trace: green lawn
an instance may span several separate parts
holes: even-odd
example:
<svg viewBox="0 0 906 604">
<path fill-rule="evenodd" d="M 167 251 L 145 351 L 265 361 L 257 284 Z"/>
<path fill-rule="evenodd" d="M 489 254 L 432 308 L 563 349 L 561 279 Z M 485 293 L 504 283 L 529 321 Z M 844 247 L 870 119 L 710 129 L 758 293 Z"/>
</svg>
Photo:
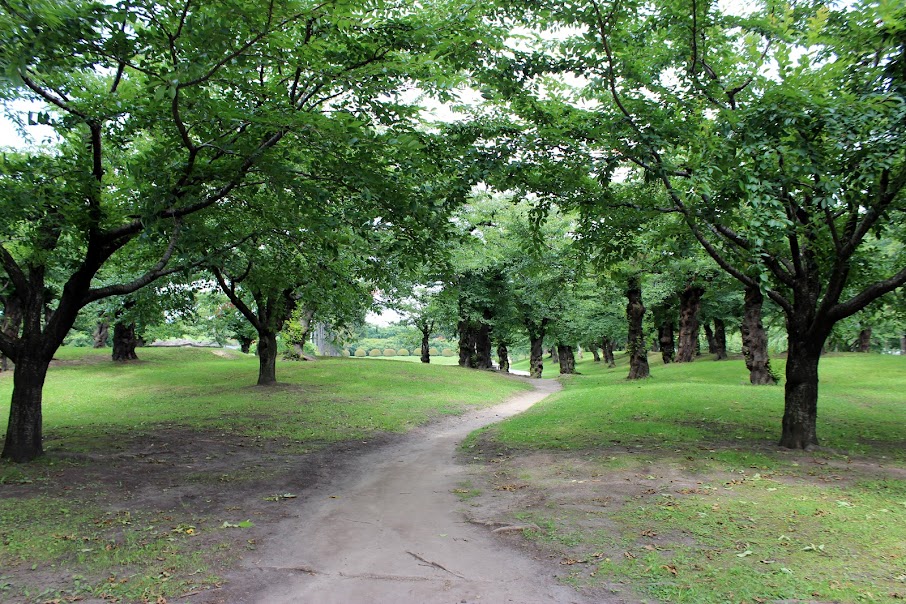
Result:
<svg viewBox="0 0 906 604">
<path fill-rule="evenodd" d="M 625 364 L 610 370 L 585 358 L 578 367 L 582 375 L 563 378 L 564 390 L 521 415 L 472 436 L 465 446 L 473 451 L 509 452 L 508 462 L 493 465 L 494 473 L 538 493 L 544 503 L 524 506 L 513 518 L 533 521 L 542 529 L 531 536 L 564 557 L 572 582 L 634 590 L 663 602 L 762 602 L 780 600 L 809 600 L 842 602 L 893 601 L 906 597 L 906 357 L 844 354 L 822 358 L 818 431 L 822 447 L 806 453 L 777 448 L 783 405 L 783 387 L 751 387 L 742 361 L 713 362 L 706 357 L 686 365 L 653 363 L 651 379 L 628 383 Z M 776 359 L 774 368 L 782 375 L 783 359 Z"/>
<path fill-rule="evenodd" d="M 326 359 L 313 362 L 279 362 L 278 386 L 256 388 L 257 358 L 232 351 L 205 349 L 139 349 L 140 362 L 118 365 L 109 360 L 110 350 L 61 349 L 48 376 L 44 397 L 45 457 L 29 464 L 0 463 L 0 602 L 65 602 L 94 597 L 116 602 L 161 602 L 218 586 L 221 573 L 240 553 L 256 549 L 256 525 L 274 526 L 284 515 L 286 495 L 296 496 L 339 457 L 441 416 L 495 403 L 529 387 L 496 374 L 408 362 L 371 362 L 354 359 Z M 0 373 L 0 415 L 7 415 L 13 376 Z"/>
</svg>

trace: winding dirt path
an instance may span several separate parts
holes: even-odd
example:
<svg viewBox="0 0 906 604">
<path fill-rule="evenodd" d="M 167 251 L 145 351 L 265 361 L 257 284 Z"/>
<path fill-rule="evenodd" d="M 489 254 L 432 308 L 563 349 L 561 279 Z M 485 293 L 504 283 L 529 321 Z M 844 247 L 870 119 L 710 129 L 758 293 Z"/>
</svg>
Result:
<svg viewBox="0 0 906 604">
<path fill-rule="evenodd" d="M 462 506 L 453 492 L 467 470 L 455 460 L 456 445 L 473 430 L 523 411 L 561 387 L 556 381 L 531 381 L 536 389 L 499 405 L 416 430 L 400 442 L 370 452 L 358 460 L 355 471 L 316 488 L 299 506 L 299 514 L 283 522 L 276 538 L 243 562 L 244 593 L 228 595 L 232 602 L 267 603 L 475 603 L 580 603 L 588 602 L 570 588 L 558 584 L 550 568 L 509 546 L 485 527 L 469 524 L 458 509 Z"/>
</svg>

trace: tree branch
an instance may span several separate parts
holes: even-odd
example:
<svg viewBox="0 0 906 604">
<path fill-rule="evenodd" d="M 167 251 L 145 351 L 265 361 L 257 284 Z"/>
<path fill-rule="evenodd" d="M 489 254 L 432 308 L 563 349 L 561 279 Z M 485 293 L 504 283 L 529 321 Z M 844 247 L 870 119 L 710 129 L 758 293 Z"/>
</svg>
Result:
<svg viewBox="0 0 906 604">
<path fill-rule="evenodd" d="M 221 289 L 234 305 L 253 326 L 259 333 L 265 331 L 265 327 L 261 322 L 258 317 L 235 292 L 235 285 L 232 281 L 227 285 L 227 280 L 220 269 L 212 266 L 210 269 Z"/>
<path fill-rule="evenodd" d="M 19 75 L 28 88 L 49 103 L 61 109 L 66 112 L 86 120 L 90 118 L 84 113 L 71 107 L 62 99 L 50 93 L 42 88 L 27 76 L 24 70 L 20 70 Z"/>
<path fill-rule="evenodd" d="M 887 293 L 893 291 L 906 284 L 906 267 L 896 274 L 886 280 L 875 283 L 867 287 L 848 301 L 838 304 L 829 310 L 827 317 L 833 321 L 838 321 L 854 314 L 864 308 L 873 301 Z"/>
<path fill-rule="evenodd" d="M 28 289 L 28 279 L 23 271 L 16 261 L 1 243 L 0 245 L 0 264 L 2 264 L 5 271 L 10 278 L 15 288 L 23 292 Z"/>
</svg>

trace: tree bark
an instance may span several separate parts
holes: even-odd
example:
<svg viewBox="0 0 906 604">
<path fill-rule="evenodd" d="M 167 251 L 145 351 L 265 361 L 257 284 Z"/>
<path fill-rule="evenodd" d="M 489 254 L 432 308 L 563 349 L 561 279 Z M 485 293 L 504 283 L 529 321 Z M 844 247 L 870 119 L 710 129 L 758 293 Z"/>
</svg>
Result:
<svg viewBox="0 0 906 604">
<path fill-rule="evenodd" d="M 626 311 L 628 326 L 628 334 L 627 351 L 629 356 L 630 368 L 628 379 L 641 379 L 649 377 L 650 373 L 647 357 L 643 325 L 645 310 L 642 299 L 641 287 L 638 278 L 631 278 L 626 293 L 628 301 Z"/>
<path fill-rule="evenodd" d="M 18 463 L 30 461 L 43 455 L 42 432 L 42 391 L 51 357 L 34 357 L 23 353 L 16 360 L 9 420 L 2 457 Z"/>
<path fill-rule="evenodd" d="M 666 321 L 658 327 L 659 340 L 663 362 L 665 365 L 674 362 L 675 354 L 675 344 L 673 324 L 671 321 Z"/>
<path fill-rule="evenodd" d="M 590 343 L 585 346 L 590 350 L 593 355 L 593 362 L 598 363 L 602 360 L 598 352 L 598 348 L 596 344 Z"/>
<path fill-rule="evenodd" d="M 717 354 L 717 349 L 716 336 L 709 323 L 705 322 L 703 325 L 705 333 L 709 354 Z"/>
<path fill-rule="evenodd" d="M 795 449 L 805 449 L 819 444 L 816 431 L 818 388 L 819 381 L 818 368 L 824 338 L 809 334 L 798 326 L 790 326 L 788 320 L 789 344 L 785 377 L 785 408 L 782 423 L 782 432 L 780 446 Z"/>
<path fill-rule="evenodd" d="M 422 335 L 421 342 L 421 354 L 420 361 L 423 363 L 430 363 L 430 337 L 433 325 L 423 324 L 419 326 Z"/>
<path fill-rule="evenodd" d="M 478 327 L 475 334 L 475 367 L 479 369 L 493 369 L 492 345 L 491 336 L 491 326 L 486 322 L 481 322 Z M 486 311 L 485 316 L 486 321 L 490 319 L 490 314 Z"/>
<path fill-rule="evenodd" d="M 550 354 L 550 358 L 552 363 L 559 363 L 559 352 L 556 345 L 554 345 L 551 349 Z"/>
<path fill-rule="evenodd" d="M 700 287 L 689 285 L 680 294 L 680 311 L 679 344 L 676 362 L 692 362 L 695 355 L 699 326 L 698 315 L 704 290 Z"/>
<path fill-rule="evenodd" d="M 460 320 L 458 324 L 459 342 L 459 366 L 470 368 L 474 368 L 476 360 L 476 340 L 473 327 L 468 321 Z"/>
<path fill-rule="evenodd" d="M 508 348 L 506 342 L 499 342 L 497 348 L 498 361 L 499 371 L 503 373 L 509 373 L 509 369 L 510 365 L 508 354 Z"/>
<path fill-rule="evenodd" d="M 763 296 L 758 287 L 747 286 L 745 291 L 744 306 L 744 314 L 741 326 L 742 340 L 742 350 L 747 368 L 750 373 L 750 382 L 754 385 L 772 385 L 777 383 L 777 378 L 771 369 L 767 343 L 767 336 L 762 323 L 762 314 Z"/>
<path fill-rule="evenodd" d="M 714 338 L 715 350 L 714 354 L 716 355 L 715 360 L 723 360 L 728 359 L 726 343 L 726 327 L 724 321 L 721 319 L 714 319 L 714 330 L 713 334 Z"/>
<path fill-rule="evenodd" d="M 237 336 L 237 339 L 240 344 L 240 348 L 241 352 L 245 354 L 249 354 L 251 347 L 252 342 L 253 343 L 254 339 L 249 337 L 241 336 Z"/>
<path fill-rule="evenodd" d="M 93 339 L 94 341 L 93 348 L 98 349 L 106 347 L 109 334 L 109 323 L 101 321 L 97 323 L 96 327 L 93 333 Z"/>
<path fill-rule="evenodd" d="M 873 328 L 869 327 L 861 330 L 859 334 L 857 342 L 858 344 L 858 352 L 866 353 L 870 352 L 871 347 L 872 329 Z"/>
<path fill-rule="evenodd" d="M 572 346 L 559 344 L 556 346 L 558 353 L 558 361 L 561 375 L 565 375 L 576 374 L 575 365 L 575 358 Z"/>
<path fill-rule="evenodd" d="M 543 345 L 543 341 L 546 334 L 547 319 L 543 319 L 539 324 L 528 320 L 524 321 L 530 341 L 530 377 L 538 379 L 542 378 L 543 366 L 543 358 L 544 352 Z"/>
<path fill-rule="evenodd" d="M 118 321 L 114 326 L 112 354 L 112 360 L 118 362 L 124 362 L 138 359 L 135 349 L 137 344 L 137 340 L 135 332 L 135 323 L 126 324 Z"/>
<path fill-rule="evenodd" d="M 259 331 L 258 336 L 258 344 L 259 372 L 257 385 L 262 386 L 272 385 L 276 383 L 276 362 L 278 351 L 276 333 L 268 331 Z"/>
<path fill-rule="evenodd" d="M 613 368 L 616 366 L 613 352 L 614 348 L 614 342 L 611 338 L 605 337 L 602 340 L 602 351 L 604 360 L 607 364 L 609 368 Z"/>
</svg>

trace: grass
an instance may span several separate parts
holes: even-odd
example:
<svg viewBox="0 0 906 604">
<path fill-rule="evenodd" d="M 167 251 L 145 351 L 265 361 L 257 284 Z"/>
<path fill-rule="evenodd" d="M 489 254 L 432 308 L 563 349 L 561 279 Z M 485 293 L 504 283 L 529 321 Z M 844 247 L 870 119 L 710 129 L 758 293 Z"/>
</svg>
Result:
<svg viewBox="0 0 906 604">
<path fill-rule="evenodd" d="M 306 455 L 335 444 L 354 447 L 386 433 L 400 433 L 439 417 L 498 402 L 527 386 L 491 373 L 403 362 L 369 363 L 354 359 L 327 359 L 309 363 L 278 363 L 279 384 L 271 388 L 256 388 L 257 359 L 237 352 L 205 349 L 139 349 L 141 362 L 119 365 L 109 361 L 109 350 L 63 349 L 48 375 L 44 395 L 45 457 L 29 464 L 0 463 L 0 601 L 31 602 L 66 601 L 93 596 L 120 602 L 159 602 L 220 584 L 219 571 L 245 549 L 254 549 L 254 522 L 243 521 L 279 513 L 283 494 L 305 486 Z M 153 453 L 162 433 L 185 444 L 167 455 Z M 0 414 L 7 414 L 12 378 L 0 373 Z"/>
<path fill-rule="evenodd" d="M 564 390 L 525 413 L 469 437 L 466 448 L 509 452 L 506 468 L 494 465 L 495 474 L 517 474 L 541 495 L 543 501 L 515 515 L 542 528 L 531 537 L 561 555 L 569 570 L 568 580 L 576 584 L 635 591 L 662 602 L 702 603 L 792 600 L 847 602 L 895 602 L 906 596 L 906 359 L 890 356 L 843 354 L 822 358 L 818 432 L 823 446 L 807 453 L 776 448 L 783 409 L 783 387 L 752 387 L 740 361 L 712 362 L 706 358 L 687 365 L 653 365 L 651 380 L 627 382 L 625 365 L 612 370 L 584 359 L 578 368 L 584 374 L 563 379 Z M 783 359 L 774 362 L 782 376 Z"/>
<path fill-rule="evenodd" d="M 413 363 L 374 364 L 355 359 L 326 359 L 313 363 L 282 362 L 278 366 L 279 385 L 273 388 L 255 388 L 257 358 L 239 353 L 206 349 L 140 349 L 140 363 L 120 365 L 109 362 L 109 351 L 62 348 L 56 356 L 62 363 L 50 371 L 45 387 L 43 411 L 47 451 L 64 445 L 68 450 L 91 450 L 115 439 L 117 434 L 162 426 L 223 431 L 315 447 L 345 440 L 359 440 L 381 432 L 403 432 L 440 415 L 460 413 L 468 407 L 498 401 L 525 387 L 492 374 Z M 7 416 L 12 379 L 0 377 L 0 416 Z"/>
<path fill-rule="evenodd" d="M 353 357 L 359 360 L 379 360 L 394 361 L 416 363 L 420 363 L 420 356 L 411 355 L 406 357 L 401 356 L 387 357 L 382 356 L 378 357 Z M 451 356 L 447 357 L 440 355 L 431 355 L 430 364 L 444 366 L 454 366 L 458 365 L 458 356 Z"/>
</svg>

